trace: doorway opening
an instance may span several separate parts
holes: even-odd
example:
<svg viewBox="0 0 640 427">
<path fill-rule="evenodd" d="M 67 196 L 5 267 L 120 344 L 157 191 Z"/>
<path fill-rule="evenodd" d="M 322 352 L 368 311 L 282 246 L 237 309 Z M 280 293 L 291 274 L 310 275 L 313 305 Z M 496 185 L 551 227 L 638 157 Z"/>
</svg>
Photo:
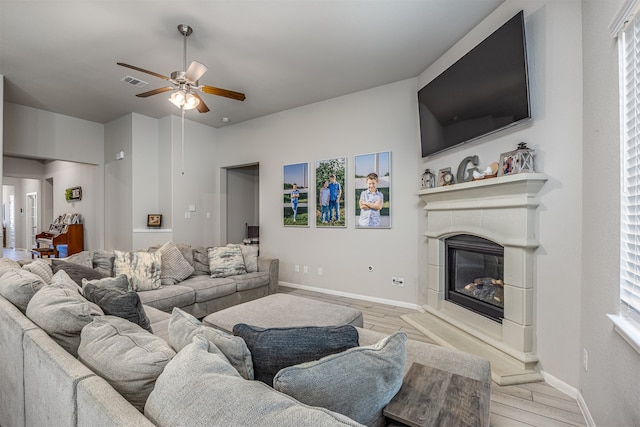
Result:
<svg viewBox="0 0 640 427">
<path fill-rule="evenodd" d="M 221 236 L 222 242 L 231 243 L 241 243 L 248 238 L 248 227 L 259 226 L 259 163 L 243 165 L 224 168 L 222 173 L 227 184 L 222 187 L 226 192 L 226 202 L 221 207 L 221 214 L 226 216 L 226 218 L 221 218 L 221 229 L 226 231 L 226 236 Z"/>
</svg>

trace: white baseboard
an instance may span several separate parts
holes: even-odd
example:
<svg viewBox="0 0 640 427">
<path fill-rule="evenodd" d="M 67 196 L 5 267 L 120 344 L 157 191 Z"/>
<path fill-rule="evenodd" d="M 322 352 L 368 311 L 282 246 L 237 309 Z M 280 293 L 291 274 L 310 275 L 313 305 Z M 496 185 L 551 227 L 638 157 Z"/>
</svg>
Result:
<svg viewBox="0 0 640 427">
<path fill-rule="evenodd" d="M 596 427 L 595 421 L 593 419 L 589 411 L 586 403 L 583 398 L 582 394 L 575 388 L 546 372 L 542 371 L 541 372 L 546 383 L 552 386 L 562 392 L 573 398 L 577 401 L 579 407 L 585 419 L 585 421 L 589 427 Z"/>
<path fill-rule="evenodd" d="M 287 282 L 279 281 L 279 286 L 311 291 L 331 295 L 341 296 L 343 297 L 378 303 L 388 305 L 412 309 L 421 312 L 426 312 L 420 305 L 416 304 L 399 301 L 385 299 L 350 293 L 340 291 L 330 290 Z"/>
</svg>

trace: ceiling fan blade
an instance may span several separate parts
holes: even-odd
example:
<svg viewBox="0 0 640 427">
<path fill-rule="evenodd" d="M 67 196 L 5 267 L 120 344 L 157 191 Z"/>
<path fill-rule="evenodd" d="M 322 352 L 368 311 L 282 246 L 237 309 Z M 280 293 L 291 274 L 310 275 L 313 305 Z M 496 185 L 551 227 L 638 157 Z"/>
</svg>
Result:
<svg viewBox="0 0 640 427">
<path fill-rule="evenodd" d="M 158 94 L 173 90 L 175 88 L 173 87 L 164 87 L 156 89 L 147 92 L 139 93 L 141 94 L 136 94 L 137 97 L 147 97 Z"/>
<path fill-rule="evenodd" d="M 203 85 L 200 89 L 203 92 L 209 94 L 221 96 L 241 101 L 245 101 L 245 94 L 215 87 Z"/>
<path fill-rule="evenodd" d="M 201 113 L 205 113 L 210 111 L 210 110 L 203 100 L 197 93 L 193 92 L 191 92 L 195 97 L 199 99 L 199 103 L 196 108 Z"/>
<path fill-rule="evenodd" d="M 195 60 L 191 62 L 191 63 L 187 69 L 185 75 L 186 78 L 192 82 L 196 82 L 207 72 L 208 68 L 203 64 Z"/>
<path fill-rule="evenodd" d="M 138 71 L 149 74 L 156 77 L 169 81 L 171 79 L 170 78 L 160 74 L 147 70 L 131 65 L 124 63 L 117 62 L 117 66 L 118 65 L 132 69 Z"/>
</svg>

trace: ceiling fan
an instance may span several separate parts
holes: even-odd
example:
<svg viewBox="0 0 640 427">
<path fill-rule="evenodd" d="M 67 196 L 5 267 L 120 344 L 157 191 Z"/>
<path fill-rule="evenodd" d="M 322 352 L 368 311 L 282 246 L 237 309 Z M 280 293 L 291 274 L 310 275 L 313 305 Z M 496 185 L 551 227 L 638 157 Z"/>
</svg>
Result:
<svg viewBox="0 0 640 427">
<path fill-rule="evenodd" d="M 201 92 L 225 97 L 241 101 L 245 101 L 245 94 L 233 91 L 206 85 L 200 85 L 199 80 L 206 72 L 208 69 L 205 65 L 195 60 L 191 62 L 188 68 L 186 67 L 187 59 L 187 37 L 194 31 L 191 27 L 185 24 L 180 24 L 177 28 L 179 33 L 183 35 L 184 39 L 183 71 L 176 71 L 172 72 L 170 77 L 128 64 L 119 62 L 116 64 L 118 65 L 149 74 L 172 83 L 172 86 L 168 86 L 137 94 L 136 96 L 144 98 L 154 95 L 175 90 L 169 99 L 172 103 L 183 110 L 196 108 L 201 113 L 207 113 L 209 109 L 197 92 Z"/>
</svg>

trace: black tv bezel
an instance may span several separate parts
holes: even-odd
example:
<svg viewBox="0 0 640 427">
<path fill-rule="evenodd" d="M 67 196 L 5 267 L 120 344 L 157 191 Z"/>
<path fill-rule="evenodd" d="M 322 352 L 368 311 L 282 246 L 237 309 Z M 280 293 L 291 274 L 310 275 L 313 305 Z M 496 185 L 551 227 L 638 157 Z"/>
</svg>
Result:
<svg viewBox="0 0 640 427">
<path fill-rule="evenodd" d="M 419 99 L 421 91 L 430 85 L 434 81 L 451 70 L 463 59 L 479 48 L 480 45 L 512 21 L 518 19 L 521 25 L 521 42 L 523 58 L 524 87 L 526 95 L 526 116 L 522 118 L 509 123 L 484 132 L 481 132 L 474 136 L 458 142 L 447 142 L 443 148 L 436 148 L 429 150 L 424 149 L 428 147 L 423 136 L 423 128 L 422 117 L 419 118 L 420 132 L 420 148 L 423 159 L 481 139 L 494 134 L 529 122 L 532 118 L 531 98 L 526 36 L 524 16 L 524 11 L 521 10 L 502 24 L 502 25 L 481 41 L 454 63 L 424 86 L 418 90 L 417 94 L 419 110 L 420 108 L 420 103 Z"/>
</svg>

